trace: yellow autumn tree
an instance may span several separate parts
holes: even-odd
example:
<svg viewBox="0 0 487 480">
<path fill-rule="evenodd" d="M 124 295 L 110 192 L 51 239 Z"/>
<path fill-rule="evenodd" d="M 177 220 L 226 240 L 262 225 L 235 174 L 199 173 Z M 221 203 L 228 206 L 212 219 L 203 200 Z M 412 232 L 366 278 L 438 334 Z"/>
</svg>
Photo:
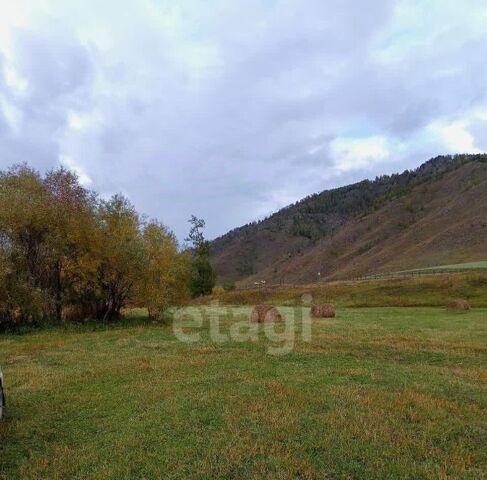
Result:
<svg viewBox="0 0 487 480">
<path fill-rule="evenodd" d="M 177 241 L 173 233 L 160 223 L 152 220 L 144 228 L 142 237 L 144 248 L 144 267 L 138 287 L 138 301 L 147 307 L 151 318 L 161 319 L 169 307 L 175 305 L 180 305 L 188 300 L 189 296 L 188 282 L 190 277 L 190 260 L 187 254 L 179 251 Z"/>
<path fill-rule="evenodd" d="M 179 304 L 187 298 L 189 275 L 189 260 L 186 254 L 179 251 L 176 239 L 168 229 L 158 222 L 145 223 L 130 202 L 119 194 L 108 200 L 102 200 L 79 184 L 77 177 L 66 169 L 56 169 L 43 176 L 23 164 L 0 173 L 0 328 L 22 324 L 38 324 L 83 319 L 89 317 L 105 321 L 118 318 L 124 306 L 137 303 L 147 306 L 152 317 L 161 317 L 169 306 Z"/>
</svg>

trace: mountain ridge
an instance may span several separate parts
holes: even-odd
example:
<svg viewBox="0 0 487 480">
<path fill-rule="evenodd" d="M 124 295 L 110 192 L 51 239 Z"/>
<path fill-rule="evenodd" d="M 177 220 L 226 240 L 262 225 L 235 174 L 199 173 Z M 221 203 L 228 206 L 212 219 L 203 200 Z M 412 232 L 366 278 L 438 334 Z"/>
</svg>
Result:
<svg viewBox="0 0 487 480">
<path fill-rule="evenodd" d="M 400 199 L 406 199 L 410 210 L 422 195 L 418 189 L 422 186 L 427 190 L 452 173 L 455 178 L 448 183 L 449 191 L 456 196 L 460 195 L 460 183 L 467 181 L 461 174 L 469 165 L 479 166 L 469 172 L 472 181 L 480 186 L 480 205 L 475 215 L 483 219 L 482 205 L 487 207 L 487 192 L 484 188 L 487 175 L 487 154 L 465 155 L 438 156 L 427 161 L 417 168 L 392 175 L 385 175 L 346 186 L 320 192 L 309 196 L 276 212 L 265 219 L 236 228 L 211 242 L 212 262 L 220 280 L 240 281 L 260 277 L 271 280 L 282 279 L 309 281 L 313 279 L 308 267 L 302 265 L 295 259 L 303 257 L 307 263 L 320 259 L 337 266 L 326 270 L 325 278 L 337 278 L 353 271 L 360 274 L 371 273 L 363 270 L 366 266 L 351 269 L 342 262 L 331 262 L 324 253 L 332 251 L 336 258 L 343 256 L 351 237 L 355 235 L 351 230 L 353 225 L 358 228 L 357 222 L 385 209 L 385 221 L 393 231 L 391 217 L 405 217 L 404 213 L 391 210 L 391 206 Z M 371 249 L 371 242 L 381 243 L 375 240 L 354 241 L 354 246 L 359 252 L 358 257 Z M 440 209 L 442 198 L 445 202 L 449 193 L 440 189 L 431 198 L 440 198 L 440 205 L 434 204 Z M 484 254 L 483 249 L 476 246 L 472 254 Z M 341 246 L 331 240 L 337 236 L 344 242 Z M 455 210 L 455 217 L 461 217 L 461 211 Z M 463 247 L 468 247 L 473 240 L 471 238 Z M 398 261 L 400 267 L 408 262 Z M 418 261 L 426 261 L 423 255 Z M 394 234 L 400 235 L 401 229 Z M 412 266 L 430 266 L 421 264 Z"/>
</svg>

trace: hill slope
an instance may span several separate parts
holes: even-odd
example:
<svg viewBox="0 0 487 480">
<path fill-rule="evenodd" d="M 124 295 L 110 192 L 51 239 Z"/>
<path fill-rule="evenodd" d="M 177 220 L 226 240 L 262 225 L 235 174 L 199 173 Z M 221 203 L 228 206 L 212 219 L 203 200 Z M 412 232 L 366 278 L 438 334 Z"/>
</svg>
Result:
<svg viewBox="0 0 487 480">
<path fill-rule="evenodd" d="M 242 280 L 265 279 L 271 282 L 304 282 L 316 280 L 319 271 L 322 278 L 346 278 L 378 271 L 388 271 L 483 259 L 487 258 L 487 155 L 458 155 L 434 158 L 415 170 L 387 176 L 316 194 L 281 210 L 265 220 L 236 229 L 212 242 L 212 261 L 220 279 Z"/>
</svg>

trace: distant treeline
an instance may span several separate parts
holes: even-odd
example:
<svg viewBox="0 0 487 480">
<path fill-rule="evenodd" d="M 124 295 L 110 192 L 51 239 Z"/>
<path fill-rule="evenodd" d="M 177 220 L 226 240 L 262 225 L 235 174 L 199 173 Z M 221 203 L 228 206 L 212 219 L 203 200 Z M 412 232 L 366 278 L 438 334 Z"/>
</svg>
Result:
<svg viewBox="0 0 487 480">
<path fill-rule="evenodd" d="M 191 294 L 198 295 L 212 290 L 211 279 L 205 285 L 198 276 L 202 264 L 206 266 L 205 252 L 206 244 L 202 236 L 197 237 L 201 247 L 184 251 L 180 249 L 173 233 L 158 221 L 147 221 L 139 215 L 127 199 L 118 194 L 105 201 L 94 193 L 82 187 L 73 173 L 61 168 L 43 175 L 22 164 L 0 173 L 0 328 L 29 324 L 38 325 L 49 322 L 89 318 L 103 320 L 113 320 L 119 316 L 122 308 L 129 304 L 145 306 L 152 317 L 161 317 L 169 306 L 183 303 Z"/>
</svg>

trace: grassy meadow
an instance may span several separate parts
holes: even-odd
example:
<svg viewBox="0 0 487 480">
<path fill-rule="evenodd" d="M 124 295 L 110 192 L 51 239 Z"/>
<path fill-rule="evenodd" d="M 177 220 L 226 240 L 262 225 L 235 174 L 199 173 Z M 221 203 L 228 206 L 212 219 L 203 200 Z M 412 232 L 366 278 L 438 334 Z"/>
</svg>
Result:
<svg viewBox="0 0 487 480">
<path fill-rule="evenodd" d="M 417 277 L 413 278 L 397 278 L 356 281 L 341 281 L 321 283 L 316 283 L 308 285 L 285 285 L 265 288 L 261 287 L 243 290 L 230 291 L 216 297 L 201 297 L 197 302 L 205 305 L 217 299 L 220 303 L 234 305 L 251 305 L 261 303 L 270 303 L 290 306 L 302 304 L 303 295 L 310 294 L 315 302 L 329 302 L 341 307 L 424 307 L 429 306 L 444 307 L 450 299 L 465 298 L 473 307 L 487 307 L 487 273 L 476 272 L 474 273 L 457 273 Z"/>
<path fill-rule="evenodd" d="M 6 377 L 8 410 L 5 421 L 0 422 L 0 479 L 235 479 L 239 478 L 290 479 L 487 479 L 487 309 L 478 308 L 468 312 L 448 312 L 442 308 L 340 308 L 336 319 L 313 320 L 290 307 L 281 310 L 296 322 L 283 333 L 271 338 L 260 326 L 256 336 L 244 341 L 222 341 L 210 331 L 209 307 L 201 307 L 204 313 L 197 327 L 189 309 L 182 318 L 184 334 L 199 333 L 196 343 L 179 342 L 171 325 L 152 324 L 137 311 L 120 324 L 67 326 L 0 337 L 0 361 Z M 222 306 L 221 336 L 227 334 L 248 312 L 247 306 L 231 311 Z M 294 348 L 286 355 L 269 355 L 269 349 L 292 339 Z"/>
<path fill-rule="evenodd" d="M 476 272 L 487 273 L 487 261 L 479 261 L 475 262 L 471 262 L 456 264 L 441 265 L 423 268 L 418 268 L 410 270 L 405 270 L 394 272 L 382 273 L 378 273 L 371 275 L 366 275 L 363 279 L 374 279 L 389 278 L 419 275 L 428 275 L 463 272 Z"/>
<path fill-rule="evenodd" d="M 418 269 L 408 270 L 412 272 L 417 272 L 433 270 L 437 271 L 446 270 L 448 271 L 453 270 L 460 270 L 458 271 L 466 270 L 470 270 L 487 269 L 487 261 L 479 261 L 475 262 L 470 262 L 458 264 L 454 264 L 437 266 Z"/>
</svg>

